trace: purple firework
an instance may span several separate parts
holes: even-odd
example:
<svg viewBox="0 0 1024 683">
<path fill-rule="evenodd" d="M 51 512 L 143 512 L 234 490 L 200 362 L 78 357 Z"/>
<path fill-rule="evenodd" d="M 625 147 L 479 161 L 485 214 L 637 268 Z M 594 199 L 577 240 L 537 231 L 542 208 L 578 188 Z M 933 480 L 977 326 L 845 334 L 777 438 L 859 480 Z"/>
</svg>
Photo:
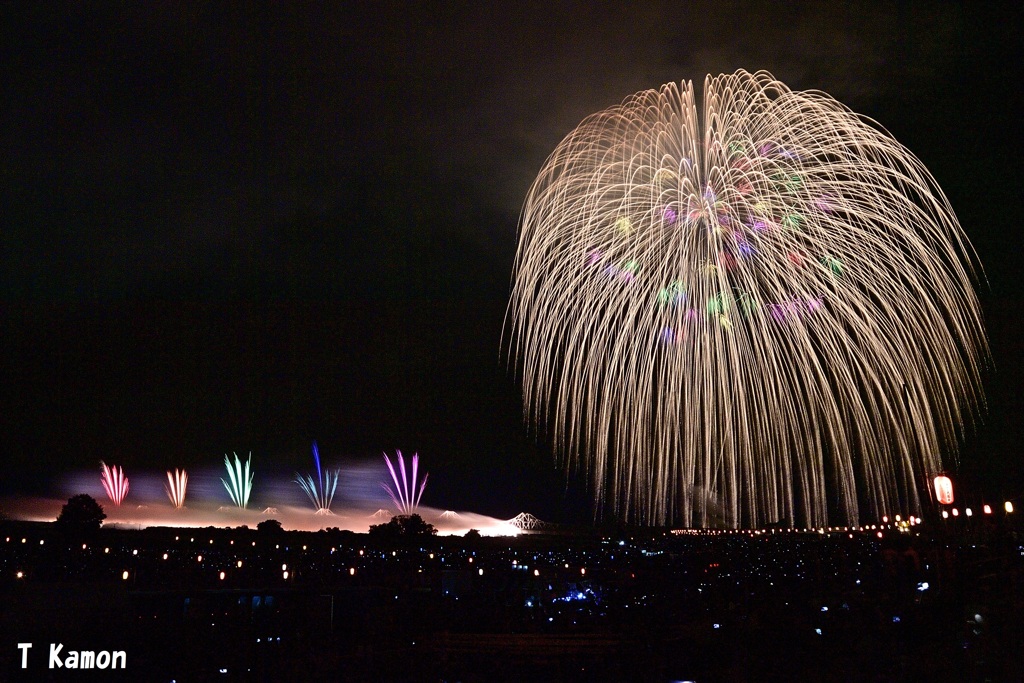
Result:
<svg viewBox="0 0 1024 683">
<path fill-rule="evenodd" d="M 398 509 L 400 514 L 405 515 L 413 514 L 417 508 L 429 475 L 425 474 L 417 489 L 418 454 L 413 454 L 411 466 L 411 477 L 408 477 L 403 457 L 401 451 L 396 451 L 398 466 L 397 472 L 386 454 L 383 455 L 394 484 L 394 489 L 386 482 L 381 483 L 382 488 L 387 492 Z"/>
</svg>

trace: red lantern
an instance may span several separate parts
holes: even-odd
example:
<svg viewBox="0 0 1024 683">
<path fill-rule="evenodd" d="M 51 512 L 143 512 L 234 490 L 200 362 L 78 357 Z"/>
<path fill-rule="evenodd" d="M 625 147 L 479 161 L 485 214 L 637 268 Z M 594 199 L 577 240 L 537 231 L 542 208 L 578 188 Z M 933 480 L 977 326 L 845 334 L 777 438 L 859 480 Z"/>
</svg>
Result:
<svg viewBox="0 0 1024 683">
<path fill-rule="evenodd" d="M 940 475 L 935 477 L 933 481 L 937 503 L 944 505 L 949 505 L 953 503 L 954 499 L 952 482 L 948 476 Z"/>
</svg>

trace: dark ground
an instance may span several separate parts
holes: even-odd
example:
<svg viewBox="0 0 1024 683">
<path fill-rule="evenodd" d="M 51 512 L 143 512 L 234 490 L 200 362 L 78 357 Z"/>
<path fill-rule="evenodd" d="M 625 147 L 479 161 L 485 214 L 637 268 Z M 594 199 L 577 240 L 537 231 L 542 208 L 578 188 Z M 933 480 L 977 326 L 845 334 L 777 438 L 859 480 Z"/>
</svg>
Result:
<svg viewBox="0 0 1024 683">
<path fill-rule="evenodd" d="M 736 681 L 759 680 L 884 681 L 1022 681 L 1020 608 L 1024 607 L 1022 542 L 1005 521 L 983 518 L 974 527 L 947 528 L 932 533 L 862 532 L 688 535 L 615 531 L 473 539 L 438 536 L 392 542 L 346 532 L 268 534 L 253 530 L 189 529 L 103 530 L 87 538 L 60 536 L 51 525 L 7 522 L 0 535 L 0 671 L 4 680 L 89 680 L 87 673 L 47 670 L 49 643 L 60 642 L 66 650 L 125 650 L 128 672 L 92 672 L 96 680 L 521 681 Z M 21 642 L 33 642 L 28 670 L 21 670 Z"/>
</svg>

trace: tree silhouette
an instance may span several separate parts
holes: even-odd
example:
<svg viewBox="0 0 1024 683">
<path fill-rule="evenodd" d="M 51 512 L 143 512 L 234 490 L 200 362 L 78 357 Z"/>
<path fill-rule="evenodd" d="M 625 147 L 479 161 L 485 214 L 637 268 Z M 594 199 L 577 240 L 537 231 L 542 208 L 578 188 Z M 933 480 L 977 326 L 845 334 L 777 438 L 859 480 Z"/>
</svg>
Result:
<svg viewBox="0 0 1024 683">
<path fill-rule="evenodd" d="M 63 507 L 55 523 L 60 530 L 67 532 L 90 532 L 98 530 L 106 516 L 102 507 L 90 496 L 86 494 L 79 494 L 70 498 Z"/>
<path fill-rule="evenodd" d="M 259 533 L 281 533 L 283 530 L 282 524 L 276 519 L 268 519 L 258 523 L 256 528 Z"/>
<path fill-rule="evenodd" d="M 420 536 L 432 536 L 437 534 L 437 530 L 433 525 L 426 522 L 417 514 L 410 515 L 396 515 L 386 524 L 372 525 L 369 529 L 369 535 L 378 538 L 402 538 Z"/>
</svg>

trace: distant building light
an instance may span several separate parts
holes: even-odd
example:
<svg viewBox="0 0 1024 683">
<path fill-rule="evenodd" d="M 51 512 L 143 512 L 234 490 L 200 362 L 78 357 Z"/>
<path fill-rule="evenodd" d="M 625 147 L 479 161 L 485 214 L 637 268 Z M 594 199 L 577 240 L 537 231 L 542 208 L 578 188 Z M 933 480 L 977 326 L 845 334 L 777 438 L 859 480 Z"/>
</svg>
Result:
<svg viewBox="0 0 1024 683">
<path fill-rule="evenodd" d="M 122 578 L 123 580 L 127 580 L 129 577 L 129 571 L 125 570 L 122 574 Z"/>
<path fill-rule="evenodd" d="M 983 513 L 986 514 L 992 514 L 992 509 L 990 505 L 988 504 L 984 504 L 983 507 Z"/>
<path fill-rule="evenodd" d="M 969 517 L 973 516 L 973 512 L 971 508 L 967 507 L 966 509 L 965 507 L 965 514 L 968 518 Z"/>
<path fill-rule="evenodd" d="M 944 519 L 948 519 L 949 515 L 948 511 L 943 510 L 942 513 L 943 520 Z"/>
<path fill-rule="evenodd" d="M 1014 509 L 1014 507 L 1011 501 L 1006 501 L 1004 504 L 1004 508 L 1007 514 L 1012 513 L 1013 513 Z"/>
</svg>

